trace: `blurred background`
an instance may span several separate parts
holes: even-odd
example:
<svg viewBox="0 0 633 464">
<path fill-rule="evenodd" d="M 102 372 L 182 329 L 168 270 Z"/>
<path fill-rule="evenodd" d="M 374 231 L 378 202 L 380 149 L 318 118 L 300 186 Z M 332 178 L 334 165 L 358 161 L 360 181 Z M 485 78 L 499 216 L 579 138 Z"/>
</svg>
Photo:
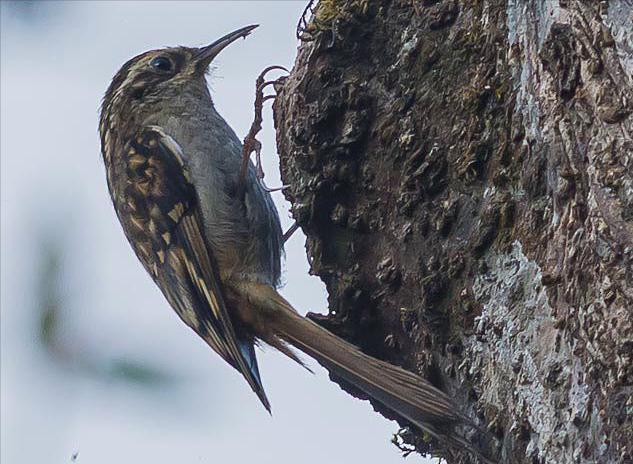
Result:
<svg viewBox="0 0 633 464">
<path fill-rule="evenodd" d="M 1 126 L 1 463 L 222 463 L 401 463 L 403 453 L 389 441 L 398 426 L 374 413 L 369 403 L 351 398 L 327 379 L 327 373 L 312 361 L 313 375 L 273 351 L 260 351 L 261 373 L 274 409 L 270 417 L 242 378 L 181 323 L 135 258 L 119 226 L 107 192 L 97 130 L 100 100 L 114 74 L 127 59 L 148 49 L 172 45 L 201 46 L 238 27 L 254 23 L 262 24 L 246 41 L 239 41 L 221 54 L 209 79 L 216 106 L 242 139 L 251 124 L 255 77 L 271 63 L 292 66 L 296 52 L 295 26 L 306 1 L 198 2 L 1 2 Z M 326 292 L 320 281 L 308 274 L 303 235 L 299 232 L 288 242 L 284 294 L 302 312 L 327 310 Z M 262 140 L 268 185 L 279 186 L 278 163 L 269 108 Z M 274 194 L 285 228 L 291 224 L 287 205 L 281 194 Z M 411 455 L 409 463 L 431 462 Z"/>
</svg>

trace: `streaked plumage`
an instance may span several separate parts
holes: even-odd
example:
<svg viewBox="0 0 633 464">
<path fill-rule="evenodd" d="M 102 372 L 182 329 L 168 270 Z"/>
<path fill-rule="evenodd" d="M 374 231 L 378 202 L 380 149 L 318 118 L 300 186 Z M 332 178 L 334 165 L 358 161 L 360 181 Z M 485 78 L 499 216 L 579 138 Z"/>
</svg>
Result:
<svg viewBox="0 0 633 464">
<path fill-rule="evenodd" d="M 452 427 L 464 420 L 446 395 L 415 374 L 363 354 L 355 347 L 301 316 L 275 291 L 279 281 L 282 250 L 282 234 L 277 213 L 268 192 L 261 187 L 251 163 L 244 185 L 240 186 L 241 145 L 235 134 L 214 108 L 204 74 L 209 63 L 224 47 L 253 30 L 252 26 L 227 35 L 210 46 L 199 49 L 180 47 L 149 51 L 128 61 L 116 75 L 104 98 L 100 124 L 101 141 L 109 188 L 116 211 L 125 233 L 137 256 L 181 319 L 245 378 L 266 408 L 270 409 L 259 373 L 254 347 L 258 340 L 271 345 L 300 363 L 289 345 L 296 347 L 402 416 L 449 445 L 467 448 L 477 453 L 466 441 L 451 434 Z"/>
<path fill-rule="evenodd" d="M 164 128 L 172 125 L 170 112 L 161 111 L 163 95 L 176 96 L 181 89 L 186 89 L 179 98 L 172 99 L 174 106 L 163 108 L 172 111 L 195 111 L 201 100 L 209 106 L 197 116 L 210 122 L 221 119 L 211 104 L 203 69 L 197 68 L 192 61 L 198 50 L 178 46 L 174 49 L 147 52 L 127 62 L 116 75 L 104 98 L 100 128 L 108 184 L 116 211 L 125 233 L 137 256 L 181 319 L 194 330 L 226 361 L 241 373 L 268 410 L 270 405 L 263 389 L 254 350 L 255 336 L 244 331 L 237 335 L 220 289 L 220 270 L 248 269 L 251 274 L 261 274 L 263 281 L 273 284 L 280 280 L 281 230 L 277 215 L 252 213 L 252 204 L 274 211 L 272 201 L 257 184 L 254 177 L 243 201 L 234 200 L 227 208 L 201 207 L 201 197 L 227 195 L 237 187 L 236 167 L 241 160 L 240 142 L 227 124 L 213 125 L 205 137 L 198 137 L 191 131 L 175 131 L 182 138 L 200 138 L 202 146 L 189 143 L 189 147 L 218 157 L 219 165 L 212 171 L 196 165 L 195 161 Z M 260 255 L 247 261 L 239 259 L 239 253 L 249 247 L 249 237 L 253 232 L 270 238 L 254 251 Z M 158 56 L 167 56 L 174 64 L 174 75 L 166 81 L 167 74 L 154 72 L 149 64 Z M 235 224 L 232 218 L 240 218 L 238 210 L 245 211 L 244 219 Z M 204 236 L 216 239 L 208 245 Z M 199 188 L 193 186 L 196 181 L 203 185 Z M 221 150 L 210 150 L 215 144 Z M 205 222 L 203 216 L 213 219 Z"/>
</svg>

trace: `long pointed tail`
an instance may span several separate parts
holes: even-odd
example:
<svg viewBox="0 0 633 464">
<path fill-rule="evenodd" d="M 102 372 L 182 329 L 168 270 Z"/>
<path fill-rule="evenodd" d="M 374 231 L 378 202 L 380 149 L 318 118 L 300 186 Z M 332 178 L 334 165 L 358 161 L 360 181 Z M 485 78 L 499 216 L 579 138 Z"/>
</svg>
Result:
<svg viewBox="0 0 633 464">
<path fill-rule="evenodd" d="M 452 432 L 453 426 L 464 423 L 466 419 L 460 414 L 447 395 L 419 376 L 386 362 L 371 357 L 363 353 L 355 346 L 345 341 L 308 319 L 299 315 L 286 300 L 273 290 L 274 295 L 269 295 L 267 307 L 272 301 L 277 308 L 272 308 L 275 322 L 274 332 L 278 337 L 312 357 L 329 370 L 352 384 L 451 448 L 465 449 L 477 456 L 484 464 L 496 464 L 486 457 L 466 439 Z"/>
<path fill-rule="evenodd" d="M 317 324 L 291 310 L 284 312 L 285 317 L 278 319 L 277 335 L 284 340 L 313 358 L 330 371 L 349 382 L 437 439 L 452 448 L 465 449 L 476 455 L 484 464 L 495 464 L 465 439 L 451 432 L 451 428 L 464 420 L 446 394 L 436 388 L 421 377 L 394 365 L 371 357 L 363 353 L 353 345 L 343 340 Z"/>
<path fill-rule="evenodd" d="M 285 317 L 278 321 L 277 334 L 283 339 L 318 361 L 328 369 L 393 410 L 415 423 L 447 423 L 456 422 L 460 419 L 447 396 L 420 377 L 394 365 L 376 359 L 364 354 L 354 346 L 321 327 L 312 321 L 293 312 L 286 312 Z"/>
</svg>

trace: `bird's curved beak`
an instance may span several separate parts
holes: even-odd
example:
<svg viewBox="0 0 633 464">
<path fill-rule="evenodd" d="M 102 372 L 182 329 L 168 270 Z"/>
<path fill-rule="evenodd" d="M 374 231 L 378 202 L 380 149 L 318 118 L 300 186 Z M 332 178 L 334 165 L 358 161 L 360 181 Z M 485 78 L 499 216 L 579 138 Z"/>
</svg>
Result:
<svg viewBox="0 0 633 464">
<path fill-rule="evenodd" d="M 253 30 L 260 25 L 250 25 L 234 31 L 224 36 L 207 46 L 199 48 L 197 53 L 194 58 L 196 64 L 196 68 L 200 71 L 205 71 L 213 59 L 226 47 L 238 39 L 243 37 L 247 37 Z"/>
</svg>

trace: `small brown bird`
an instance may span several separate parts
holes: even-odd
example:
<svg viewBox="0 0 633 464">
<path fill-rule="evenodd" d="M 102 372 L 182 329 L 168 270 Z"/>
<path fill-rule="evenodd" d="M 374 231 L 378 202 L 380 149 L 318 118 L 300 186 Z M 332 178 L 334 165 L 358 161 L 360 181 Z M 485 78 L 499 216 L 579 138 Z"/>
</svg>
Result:
<svg viewBox="0 0 633 464">
<path fill-rule="evenodd" d="M 271 410 L 261 380 L 254 348 L 257 342 L 267 343 L 301 364 L 291 347 L 295 347 L 317 360 L 327 368 L 435 437 L 465 447 L 467 443 L 453 437 L 449 430 L 464 420 L 445 394 L 417 375 L 366 355 L 353 346 L 298 313 L 276 290 L 279 281 L 283 243 L 278 214 L 268 192 L 262 186 L 250 161 L 245 178 L 241 179 L 242 147 L 234 132 L 217 112 L 208 89 L 205 74 L 210 62 L 227 46 L 239 38 L 247 36 L 256 26 L 248 26 L 230 33 L 208 46 L 200 48 L 177 47 L 149 51 L 131 59 L 117 72 L 105 95 L 100 118 L 100 135 L 108 185 L 117 215 L 135 253 L 181 319 L 227 362 L 243 375 L 266 409 Z"/>
</svg>

